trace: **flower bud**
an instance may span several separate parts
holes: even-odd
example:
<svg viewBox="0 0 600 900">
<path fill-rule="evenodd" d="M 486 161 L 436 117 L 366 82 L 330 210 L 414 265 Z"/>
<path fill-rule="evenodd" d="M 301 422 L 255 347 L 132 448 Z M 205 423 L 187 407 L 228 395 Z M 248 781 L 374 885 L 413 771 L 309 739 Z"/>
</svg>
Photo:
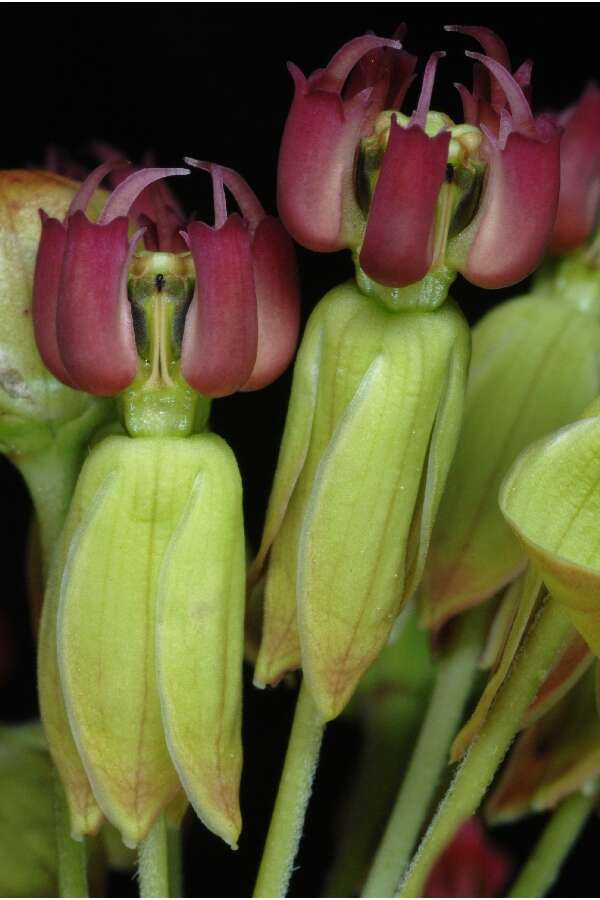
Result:
<svg viewBox="0 0 600 900">
<path fill-rule="evenodd" d="M 486 806 L 486 817 L 494 824 L 510 822 L 532 812 L 539 812 L 553 808 L 564 798 L 593 784 L 600 775 L 600 722 L 596 707 L 596 672 L 590 668 L 563 700 L 521 736 L 512 751 L 503 773 Z"/>
<path fill-rule="evenodd" d="M 600 499 L 600 408 L 597 401 L 587 411 L 586 417 L 539 441 L 522 453 L 505 479 L 499 497 L 501 511 L 518 537 L 553 598 L 564 606 L 573 623 L 596 655 L 600 654 L 600 551 L 596 542 L 589 537 L 595 533 Z"/>
<path fill-rule="evenodd" d="M 472 817 L 463 824 L 450 843 L 437 860 L 428 878 L 423 897 L 494 897 L 499 896 L 508 879 L 510 868 L 510 859 L 492 844 L 478 818 Z"/>
<path fill-rule="evenodd" d="M 0 296 L 0 445 L 11 454 L 25 452 L 42 442 L 52 440 L 52 425 L 78 417 L 93 404 L 92 399 L 76 393 L 57 382 L 44 366 L 37 348 L 32 325 L 32 288 L 36 255 L 40 239 L 41 227 L 38 209 L 42 206 L 53 216 L 62 217 L 72 201 L 77 186 L 67 179 L 44 172 L 30 171 L 8 171 L 0 173 L 0 278 L 2 285 Z M 97 212 L 98 200 L 97 195 L 91 199 L 92 210 Z"/>
<path fill-rule="evenodd" d="M 169 807 L 183 788 L 205 825 L 234 846 L 240 829 L 238 795 L 241 761 L 240 741 L 244 554 L 240 480 L 232 453 L 218 437 L 205 434 L 186 438 L 107 438 L 95 447 L 81 471 L 51 576 L 42 618 L 39 665 L 41 710 L 51 752 L 65 786 L 75 834 L 88 833 L 98 827 L 101 811 L 119 829 L 126 845 L 138 845 L 160 812 Z"/>
<path fill-rule="evenodd" d="M 527 555 L 504 520 L 497 505 L 497 495 L 506 471 L 521 451 L 539 437 L 573 420 L 600 390 L 596 359 L 600 349 L 600 328 L 591 304 L 589 314 L 572 305 L 565 286 L 558 280 L 554 292 L 550 288 L 506 302 L 487 314 L 472 330 L 473 346 L 463 425 L 433 535 L 420 596 L 423 619 L 428 627 L 439 628 L 448 618 L 496 594 L 523 569 Z"/>
<path fill-rule="evenodd" d="M 287 421 L 260 550 L 250 576 L 255 582 L 266 564 L 263 635 L 255 672 L 257 684 L 275 684 L 287 671 L 301 666 L 318 709 L 326 720 L 335 717 L 345 706 L 361 676 L 380 653 L 404 600 L 411 595 L 420 578 L 430 532 L 459 429 L 468 352 L 468 330 L 457 308 L 450 302 L 433 312 L 392 314 L 349 282 L 330 292 L 311 316 L 297 360 Z"/>
</svg>

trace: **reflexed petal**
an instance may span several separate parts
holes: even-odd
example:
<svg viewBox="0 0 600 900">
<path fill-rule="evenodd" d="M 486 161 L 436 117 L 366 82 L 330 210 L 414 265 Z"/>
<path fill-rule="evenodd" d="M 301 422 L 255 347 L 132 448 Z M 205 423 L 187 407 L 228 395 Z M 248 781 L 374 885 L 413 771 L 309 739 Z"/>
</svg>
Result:
<svg viewBox="0 0 600 900">
<path fill-rule="evenodd" d="M 430 139 L 418 126 L 403 128 L 392 118 L 389 142 L 371 204 L 364 241 L 360 255 L 360 265 L 369 276 L 381 284 L 400 286 L 418 281 L 426 275 L 432 261 L 435 210 L 439 192 L 444 180 L 450 134 L 443 132 Z"/>
<path fill-rule="evenodd" d="M 546 586 L 553 598 L 565 608 L 575 626 L 597 656 L 600 651 L 600 546 L 589 536 L 596 533 L 600 501 L 600 420 L 596 414 L 578 421 L 532 446 L 521 455 L 509 473 L 500 493 L 500 506 L 505 517 L 523 543 L 528 554 L 542 574 Z"/>
<path fill-rule="evenodd" d="M 82 212 L 77 212 L 69 219 L 57 314 L 57 335 L 59 352 L 67 372 L 78 389 L 99 395 L 114 395 L 129 385 L 136 375 L 138 360 L 129 305 L 124 281 L 130 250 L 127 219 L 123 217 L 115 219 L 108 225 L 103 226 L 90 223 Z"/>
<path fill-rule="evenodd" d="M 240 831 L 239 788 L 242 758 L 241 735 L 241 712 L 245 570 L 241 480 L 232 451 L 217 435 L 197 435 L 185 441 L 190 462 L 198 472 L 163 559 L 157 605 L 157 677 L 168 749 L 187 795 L 205 825 L 235 848 Z"/>
<path fill-rule="evenodd" d="M 565 698 L 545 716 L 525 732 L 516 745 L 486 808 L 486 818 L 494 823 L 510 822 L 528 813 L 554 808 L 562 799 L 594 782 L 600 774 L 600 721 L 597 714 L 595 692 L 595 672 L 591 669 L 578 682 Z"/>
<path fill-rule="evenodd" d="M 571 637 L 564 647 L 562 653 L 529 707 L 523 725 L 528 727 L 544 715 L 570 691 L 574 684 L 578 682 L 582 675 L 594 661 L 594 657 L 586 643 L 574 628 Z"/>
<path fill-rule="evenodd" d="M 248 228 L 238 214 L 233 214 L 220 229 L 214 229 L 203 223 L 193 221 L 187 230 L 196 271 L 196 290 L 186 318 L 182 350 L 182 373 L 190 385 L 207 396 L 223 396 L 237 391 L 248 381 L 256 360 L 257 350 L 257 304 L 253 273 L 251 239 Z"/>
<path fill-rule="evenodd" d="M 52 563 L 43 606 L 38 646 L 38 676 L 40 711 L 48 746 L 65 791 L 70 814 L 72 834 L 77 837 L 96 833 L 100 827 L 103 816 L 94 797 L 90 783 L 73 737 L 67 714 L 60 677 L 57 650 L 57 624 L 62 574 L 69 555 L 71 533 L 63 531 Z M 81 516 L 75 511 L 76 527 L 81 524 Z"/>
<path fill-rule="evenodd" d="M 537 439 L 575 419 L 600 391 L 600 377 L 596 360 L 600 352 L 600 324 L 591 316 L 577 311 L 543 292 L 518 298 L 492 309 L 473 329 L 473 348 L 462 429 L 434 531 L 420 596 L 421 607 L 427 627 L 437 629 L 452 616 L 496 594 L 521 571 L 525 563 L 525 551 L 502 517 L 496 497 L 507 471 L 521 451 Z"/>
<path fill-rule="evenodd" d="M 62 573 L 57 633 L 60 676 L 71 728 L 99 805 L 130 847 L 142 840 L 156 817 L 175 798 L 180 785 L 165 742 L 155 670 L 155 628 L 158 580 L 161 563 L 173 532 L 186 505 L 199 468 L 189 443 L 180 439 L 136 439 L 113 437 L 103 440 L 90 453 L 80 475 L 64 531 L 70 551 Z"/>
</svg>

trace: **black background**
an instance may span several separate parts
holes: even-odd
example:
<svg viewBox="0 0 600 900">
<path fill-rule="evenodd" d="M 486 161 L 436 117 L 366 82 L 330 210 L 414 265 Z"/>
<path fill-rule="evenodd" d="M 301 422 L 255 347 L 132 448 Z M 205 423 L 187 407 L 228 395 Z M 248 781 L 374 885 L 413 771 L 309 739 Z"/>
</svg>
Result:
<svg viewBox="0 0 600 900">
<path fill-rule="evenodd" d="M 588 80 L 600 77 L 593 4 L 540 4 L 315 4 L 123 4 L 52 4 L 50 16 L 42 4 L 10 4 L 10 24 L 4 23 L 0 71 L 2 90 L 1 168 L 41 165 L 48 145 L 62 146 L 74 157 L 90 165 L 89 141 L 100 138 L 123 150 L 135 162 L 151 149 L 160 165 L 179 165 L 184 154 L 214 160 L 241 171 L 269 210 L 274 210 L 278 144 L 291 97 L 291 82 L 284 63 L 292 59 L 307 73 L 324 64 L 343 42 L 370 29 L 389 36 L 401 19 L 409 24 L 405 47 L 420 57 L 420 72 L 429 53 L 441 47 L 449 53 L 439 67 L 433 106 L 457 118 L 461 111 L 452 82 L 471 82 L 463 49 L 477 49 L 470 39 L 441 31 L 444 23 L 482 24 L 494 28 L 508 43 L 514 68 L 528 57 L 534 60 L 534 100 L 537 110 L 561 107 L 575 100 Z M 248 687 L 245 718 L 244 833 L 236 856 L 195 822 L 186 834 L 187 895 L 247 895 L 251 891 L 285 748 L 293 705 L 293 693 L 285 688 L 260 694 Z M 25 608 L 23 548 L 29 515 L 27 494 L 7 462 L 0 460 L 1 516 L 3 521 L 1 623 L 8 642 L 2 653 L 3 686 L 0 690 L 0 719 L 20 722 L 36 713 L 34 657 Z M 285 413 L 290 374 L 258 394 L 241 394 L 214 404 L 213 425 L 234 447 L 245 479 L 248 532 L 254 544 L 258 538 Z M 357 727 L 341 721 L 329 727 L 292 892 L 296 895 L 318 895 L 322 874 L 329 861 L 335 835 L 335 808 L 354 771 L 361 738 Z M 320 256 L 299 250 L 305 318 L 321 295 L 351 272 L 346 254 Z M 597 890 L 589 872 L 600 837 L 598 822 L 592 821 L 555 890 L 555 896 L 594 896 Z M 190 212 L 210 218 L 209 178 L 198 173 L 174 185 Z M 537 820 L 496 832 L 496 840 L 511 851 L 517 866 L 542 824 Z M 460 280 L 452 291 L 472 321 L 510 292 L 479 293 Z M 121 878 L 114 891 L 135 894 L 135 883 Z M 417 101 L 414 87 L 404 107 L 409 112 Z"/>
</svg>

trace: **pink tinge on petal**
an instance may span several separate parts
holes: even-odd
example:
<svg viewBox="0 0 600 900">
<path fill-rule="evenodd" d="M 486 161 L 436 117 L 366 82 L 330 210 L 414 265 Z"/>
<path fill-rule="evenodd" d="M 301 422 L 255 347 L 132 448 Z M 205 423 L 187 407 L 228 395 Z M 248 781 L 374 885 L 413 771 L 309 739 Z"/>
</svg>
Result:
<svg viewBox="0 0 600 900">
<path fill-rule="evenodd" d="M 129 217 L 147 228 L 144 238 L 145 248 L 149 250 L 177 253 L 184 252 L 187 248 L 180 235 L 180 231 L 185 221 L 180 215 L 178 209 L 171 204 L 172 194 L 161 180 L 153 183 L 144 190 L 133 204 L 129 212 Z"/>
<path fill-rule="evenodd" d="M 510 72 L 511 68 L 509 55 L 506 46 L 500 37 L 490 29 L 482 26 L 445 26 L 445 31 L 460 33 L 474 38 L 482 47 L 486 55 L 498 63 Z M 492 106 L 500 108 L 505 104 L 506 97 L 501 84 L 492 78 L 489 81 L 489 96 Z"/>
<path fill-rule="evenodd" d="M 324 91 L 341 93 L 343 86 L 352 70 L 364 56 L 379 48 L 387 47 L 400 50 L 402 46 L 398 40 L 379 37 L 375 35 L 364 35 L 353 39 L 342 46 L 332 58 L 326 68 L 320 71 L 318 78 L 318 84 L 311 82 L 312 86 Z"/>
<path fill-rule="evenodd" d="M 400 109 L 407 91 L 413 79 L 413 75 L 417 62 L 417 57 L 402 50 L 386 48 L 377 48 L 361 58 L 350 74 L 343 92 L 344 99 L 348 100 L 365 90 L 373 87 L 376 106 L 380 109 Z"/>
<path fill-rule="evenodd" d="M 182 374 L 188 383 L 202 394 L 212 397 L 225 396 L 241 389 L 249 380 L 256 360 L 258 335 L 257 306 L 249 229 L 238 214 L 232 214 L 220 229 L 214 229 L 204 223 L 192 221 L 187 232 L 196 272 L 196 288 L 185 322 L 181 361 Z"/>
<path fill-rule="evenodd" d="M 368 110 L 368 97 L 361 93 L 344 104 L 338 95 L 323 91 L 308 89 L 306 81 L 298 70 L 291 70 L 296 86 L 294 98 L 286 123 L 281 144 L 278 168 L 278 208 L 280 217 L 292 237 L 305 247 L 318 251 L 333 251 L 341 249 L 347 245 L 344 235 L 344 212 L 345 204 L 354 202 L 353 179 L 355 162 L 364 119 Z"/>
<path fill-rule="evenodd" d="M 101 214 L 98 218 L 98 224 L 107 224 L 120 217 L 128 215 L 132 206 L 142 192 L 151 184 L 160 179 L 177 175 L 190 175 L 189 170 L 182 168 L 149 168 L 135 171 L 117 186 L 109 198 Z"/>
<path fill-rule="evenodd" d="M 525 60 L 514 73 L 513 77 L 522 90 L 527 100 L 531 105 L 531 80 L 533 64 L 532 60 Z"/>
<path fill-rule="evenodd" d="M 554 222 L 558 199 L 560 172 L 560 134 L 557 130 L 547 141 L 531 138 L 516 132 L 510 133 L 503 151 L 487 134 L 482 151 L 487 159 L 487 168 L 479 211 L 470 227 L 475 235 L 464 265 L 458 268 L 469 281 L 484 288 L 500 288 L 516 283 L 531 273 L 538 264 L 546 247 Z"/>
<path fill-rule="evenodd" d="M 124 216 L 116 219 L 107 225 L 92 224 L 80 210 L 69 219 L 57 310 L 57 339 L 60 356 L 71 379 L 78 389 L 100 396 L 113 396 L 125 388 L 134 380 L 138 367 L 138 359 L 130 310 L 124 285 L 124 273 L 129 258 L 128 221 Z"/>
<path fill-rule="evenodd" d="M 232 169 L 222 166 L 218 166 L 224 184 L 232 194 L 239 207 L 243 217 L 250 227 L 251 232 L 254 232 L 266 214 L 259 200 L 244 178 Z M 216 164 L 210 162 L 184 157 L 186 164 L 210 173 Z"/>
<path fill-rule="evenodd" d="M 363 246 L 360 255 L 360 265 L 371 278 L 384 285 L 403 286 L 420 280 L 427 274 L 432 261 L 435 208 L 440 189 L 444 180 L 450 134 L 443 131 L 431 139 L 417 125 L 403 129 L 392 119 L 389 141 L 371 204 Z"/>
<path fill-rule="evenodd" d="M 73 198 L 67 216 L 68 217 L 79 211 L 85 211 L 93 195 L 107 175 L 116 169 L 122 168 L 126 168 L 130 165 L 124 159 L 112 159 L 103 163 L 92 171 L 83 183 L 78 191 Z"/>
<path fill-rule="evenodd" d="M 250 377 L 243 387 L 244 391 L 256 390 L 270 384 L 287 368 L 295 352 L 299 331 L 300 293 L 296 261 L 292 242 L 279 221 L 274 217 L 266 216 L 255 231 L 252 247 L 253 266 L 257 303 L 258 338 L 256 360 Z"/>
<path fill-rule="evenodd" d="M 436 51 L 430 55 L 424 73 L 421 91 L 417 107 L 411 118 L 411 124 L 418 125 L 420 128 L 425 129 L 427 114 L 429 113 L 438 62 L 446 56 L 445 52 L 441 51 Z"/>
<path fill-rule="evenodd" d="M 509 71 L 493 59 L 484 55 L 467 51 L 465 55 L 470 58 L 475 59 L 487 68 L 496 82 L 500 85 L 508 103 L 513 119 L 515 130 L 534 137 L 536 133 L 533 116 L 527 99 L 524 94 L 522 89 Z"/>
<path fill-rule="evenodd" d="M 472 93 L 463 85 L 459 83 L 453 83 L 460 96 L 463 108 L 463 119 L 465 123 L 476 125 L 479 123 L 479 117 L 478 104 Z"/>
<path fill-rule="evenodd" d="M 511 866 L 509 857 L 495 848 L 488 838 L 483 827 L 474 816 L 463 824 L 449 845 L 438 858 L 427 880 L 424 896 L 445 898 L 456 897 L 499 897 L 510 875 Z"/>
<path fill-rule="evenodd" d="M 56 330 L 56 320 L 60 280 L 67 234 L 65 226 L 59 221 L 41 212 L 42 228 L 34 275 L 32 305 L 32 315 L 35 338 L 39 353 L 46 367 L 57 379 L 71 387 L 74 385 L 63 363 L 58 346 Z"/>
<path fill-rule="evenodd" d="M 558 210 L 550 244 L 552 251 L 563 252 L 575 248 L 589 237 L 595 223 L 600 203 L 600 89 L 592 84 L 574 108 L 566 123 L 561 142 L 561 180 Z"/>
</svg>

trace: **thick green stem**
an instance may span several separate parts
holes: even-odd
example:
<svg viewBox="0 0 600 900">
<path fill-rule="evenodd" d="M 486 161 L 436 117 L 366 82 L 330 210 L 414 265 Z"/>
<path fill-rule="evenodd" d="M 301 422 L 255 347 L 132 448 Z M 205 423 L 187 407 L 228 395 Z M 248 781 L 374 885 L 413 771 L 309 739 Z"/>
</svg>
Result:
<svg viewBox="0 0 600 900">
<path fill-rule="evenodd" d="M 316 770 L 324 726 L 308 690 L 303 682 L 299 694 L 291 734 L 277 796 L 254 892 L 254 897 L 285 897 L 302 833 L 305 815 Z"/>
<path fill-rule="evenodd" d="M 41 449 L 18 457 L 14 460 L 25 480 L 31 495 L 40 530 L 44 578 L 47 577 L 51 556 L 63 526 L 79 471 L 81 450 L 78 446 L 66 446 L 53 442 Z"/>
<path fill-rule="evenodd" d="M 139 848 L 139 889 L 140 897 L 147 898 L 161 898 L 170 896 L 169 875 L 169 859 L 167 829 L 165 818 L 162 814 L 154 824 Z"/>
<path fill-rule="evenodd" d="M 464 614 L 458 624 L 449 646 L 439 663 L 435 685 L 424 721 L 407 771 L 363 891 L 363 897 L 385 897 L 393 895 L 417 842 L 441 776 L 448 763 L 449 748 L 459 726 L 466 702 L 471 691 L 483 645 L 489 614 L 486 606 L 481 606 Z"/>
<path fill-rule="evenodd" d="M 74 841 L 70 834 L 70 824 L 69 813 L 63 788 L 60 782 L 56 776 L 55 787 L 55 810 L 59 890 L 60 898 L 79 898 L 88 897 L 88 890 L 86 850 L 85 841 Z"/>
<path fill-rule="evenodd" d="M 586 794 L 578 792 L 563 800 L 551 817 L 529 857 L 507 896 L 512 897 L 545 897 L 559 875 L 561 868 L 592 812 L 598 796 L 598 789 Z"/>
<path fill-rule="evenodd" d="M 448 844 L 461 824 L 475 812 L 519 727 L 526 709 L 538 690 L 555 660 L 571 627 L 565 613 L 554 601 L 548 599 L 530 629 L 521 651 L 517 657 L 478 736 L 473 742 L 455 776 L 415 856 L 397 896 L 406 897 L 420 897 L 427 877 L 438 856 Z"/>
<path fill-rule="evenodd" d="M 167 831 L 168 847 L 169 877 L 170 897 L 177 898 L 183 897 L 183 855 L 181 827 L 168 826 Z"/>
</svg>

